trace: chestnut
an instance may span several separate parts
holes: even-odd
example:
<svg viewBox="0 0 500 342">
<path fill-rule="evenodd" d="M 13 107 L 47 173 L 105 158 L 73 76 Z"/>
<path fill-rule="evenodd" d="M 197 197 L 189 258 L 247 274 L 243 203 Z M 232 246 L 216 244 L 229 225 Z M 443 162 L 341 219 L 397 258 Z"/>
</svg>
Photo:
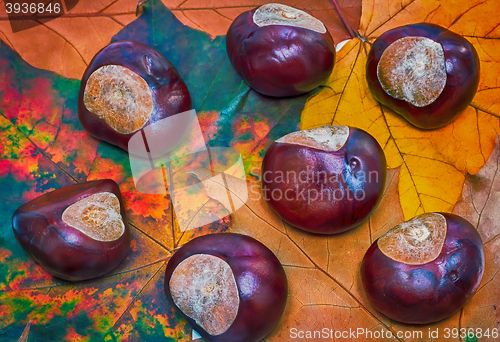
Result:
<svg viewBox="0 0 500 342">
<path fill-rule="evenodd" d="M 466 220 L 456 215 L 445 213 L 426 213 L 398 225 L 374 242 L 365 254 L 361 267 L 362 284 L 369 301 L 376 310 L 396 321 L 412 324 L 425 324 L 439 321 L 448 317 L 464 305 L 477 289 L 482 278 L 484 267 L 484 256 L 482 240 L 475 228 Z"/>
<path fill-rule="evenodd" d="M 283 220 L 296 227 L 309 232 L 324 234 L 334 234 L 350 230 L 363 222 L 377 205 L 383 194 L 386 176 L 386 160 L 381 147 L 371 135 L 361 129 L 344 126 L 323 126 L 317 128 L 290 133 L 275 141 L 266 152 L 262 166 L 262 184 L 263 196 L 272 208 Z"/>
<path fill-rule="evenodd" d="M 478 87 L 480 66 L 477 53 L 473 46 L 463 37 L 437 25 L 425 23 L 419 23 L 399 27 L 389 30 L 376 39 L 368 56 L 366 70 L 366 75 L 369 87 L 376 100 L 388 107 L 415 126 L 422 129 L 433 129 L 441 127 L 452 121 L 455 116 L 467 107 L 472 100 Z"/>
<path fill-rule="evenodd" d="M 297 95 L 309 92 L 327 80 L 333 68 L 335 59 L 335 50 L 334 43 L 326 27 L 320 20 L 301 10 L 281 4 L 269 3 L 249 11 L 244 12 L 236 18 L 228 30 L 226 40 L 227 52 L 231 62 L 235 69 L 246 82 L 256 91 L 262 94 L 275 97 L 284 97 Z"/>
<path fill-rule="evenodd" d="M 248 236 L 232 233 L 220 233 L 197 237 L 184 245 L 174 253 L 167 265 L 165 277 L 165 291 L 167 296 L 199 333 L 209 341 L 222 342 L 246 342 L 259 341 L 269 334 L 277 324 L 284 310 L 287 296 L 287 282 L 284 270 L 277 258 L 268 248 L 258 241 Z"/>
<path fill-rule="evenodd" d="M 63 187 L 45 194 L 20 206 L 13 215 L 13 229 L 15 236 L 23 248 L 44 268 L 50 273 L 59 278 L 71 281 L 79 281 L 99 277 L 116 268 L 129 252 L 129 233 L 124 220 L 124 209 L 118 185 L 113 180 L 97 180 Z"/>
<path fill-rule="evenodd" d="M 126 41 L 119 41 L 106 46 L 96 54 L 85 71 L 81 82 L 79 98 L 79 118 L 84 128 L 96 138 L 117 146 L 127 151 L 129 140 L 134 133 L 146 126 L 169 116 L 183 112 L 191 109 L 191 99 L 187 88 L 175 69 L 160 53 L 149 47 L 136 42 Z"/>
</svg>

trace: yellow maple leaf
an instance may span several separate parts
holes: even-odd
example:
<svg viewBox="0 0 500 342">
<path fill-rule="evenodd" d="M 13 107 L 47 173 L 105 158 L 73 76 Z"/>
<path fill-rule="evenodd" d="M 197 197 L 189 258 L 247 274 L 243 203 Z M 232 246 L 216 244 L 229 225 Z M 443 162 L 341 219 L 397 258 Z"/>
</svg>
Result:
<svg viewBox="0 0 500 342">
<path fill-rule="evenodd" d="M 406 219 L 423 212 L 438 211 L 451 211 L 460 196 L 466 173 L 476 174 L 485 163 L 494 147 L 496 137 L 499 132 L 500 105 L 497 100 L 500 94 L 498 71 L 500 67 L 500 30 L 494 15 L 498 10 L 496 1 L 445 1 L 415 0 L 411 1 L 365 0 L 362 6 L 360 33 L 369 42 L 363 42 L 359 39 L 352 39 L 343 46 L 339 52 L 334 70 L 324 89 L 308 100 L 302 113 L 301 128 L 305 129 L 327 124 L 347 125 L 361 128 L 372 134 L 383 148 L 390 168 L 400 167 L 399 192 L 400 202 Z M 366 81 L 365 66 L 371 42 L 384 32 L 395 27 L 415 22 L 431 22 L 442 26 L 464 36 L 474 45 L 480 58 L 481 68 L 479 89 L 472 103 L 450 124 L 438 130 L 425 131 L 415 128 L 389 109 L 380 105 L 371 95 Z"/>
</svg>

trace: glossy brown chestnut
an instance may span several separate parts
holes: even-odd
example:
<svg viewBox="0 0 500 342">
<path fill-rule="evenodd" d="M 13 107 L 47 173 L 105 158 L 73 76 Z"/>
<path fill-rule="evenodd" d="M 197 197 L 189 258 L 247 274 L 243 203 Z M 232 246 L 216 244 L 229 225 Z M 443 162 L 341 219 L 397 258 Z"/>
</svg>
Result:
<svg viewBox="0 0 500 342">
<path fill-rule="evenodd" d="M 364 256 L 361 268 L 362 283 L 367 296 L 373 307 L 391 319 L 405 323 L 416 324 L 425 324 L 439 321 L 448 317 L 464 305 L 477 289 L 482 278 L 484 267 L 483 245 L 480 236 L 469 222 L 458 216 L 446 213 L 428 213 L 416 217 L 395 227 L 373 243 Z"/>
<path fill-rule="evenodd" d="M 328 31 L 322 22 L 307 13 L 292 7 L 280 4 L 270 3 L 243 13 L 236 18 L 228 30 L 226 39 L 228 56 L 235 69 L 246 82 L 256 91 L 268 96 L 281 97 L 299 95 L 310 91 L 326 81 L 333 69 L 335 58 L 335 50 L 333 41 Z"/>
<path fill-rule="evenodd" d="M 442 27 L 432 24 L 420 23 L 398 27 L 386 32 L 375 40 L 368 57 L 366 74 L 369 88 L 376 99 L 406 119 L 412 124 L 423 129 L 432 129 L 441 127 L 452 121 L 472 100 L 477 90 L 479 79 L 479 59 L 475 49 L 465 38 Z"/>
<path fill-rule="evenodd" d="M 308 232 L 324 234 L 335 234 L 354 228 L 365 220 L 379 202 L 383 193 L 386 175 L 386 160 L 381 147 L 373 137 L 363 130 L 345 126 L 325 126 L 314 129 L 298 131 L 288 134 L 274 142 L 267 151 L 262 164 L 262 183 L 264 200 L 267 200 L 272 209 L 288 223 Z"/>
<path fill-rule="evenodd" d="M 77 281 L 99 277 L 116 268 L 129 252 L 129 233 L 124 220 L 124 209 L 118 185 L 113 180 L 98 180 L 85 183 L 67 186 L 45 194 L 19 207 L 13 215 L 13 228 L 15 236 L 24 249 L 43 267 L 49 272 L 55 276 L 66 280 Z"/>
<path fill-rule="evenodd" d="M 283 313 L 287 296 L 287 284 L 285 272 L 275 255 L 263 244 L 248 236 L 231 233 L 222 233 L 203 236 L 192 240 L 177 250 L 168 263 L 165 276 L 165 291 L 167 296 L 200 334 L 209 341 L 222 342 L 245 342 L 260 341 L 274 329 Z"/>
<path fill-rule="evenodd" d="M 166 117 L 186 111 L 191 109 L 191 101 L 188 89 L 172 65 L 156 50 L 136 42 L 126 41 L 121 41 L 110 44 L 97 53 L 87 68 L 82 79 L 79 98 L 79 117 L 83 127 L 95 137 L 119 147 L 127 151 L 129 138 L 142 128 Z"/>
</svg>

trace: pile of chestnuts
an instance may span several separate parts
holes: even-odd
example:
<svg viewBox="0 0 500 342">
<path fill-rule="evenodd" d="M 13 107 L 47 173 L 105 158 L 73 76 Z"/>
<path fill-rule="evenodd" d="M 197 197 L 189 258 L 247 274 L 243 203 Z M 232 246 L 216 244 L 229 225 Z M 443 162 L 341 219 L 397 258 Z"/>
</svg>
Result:
<svg viewBox="0 0 500 342">
<path fill-rule="evenodd" d="M 262 165 L 262 194 L 272 210 L 290 225 L 312 234 L 337 234 L 359 227 L 376 208 L 384 192 L 386 173 L 386 160 L 381 146 L 370 134 L 358 128 L 345 126 L 325 126 L 289 133 L 272 143 L 265 155 Z M 446 213 L 426 213 L 396 226 L 372 244 L 366 253 L 361 266 L 362 284 L 371 306 L 391 319 L 412 324 L 427 324 L 447 318 L 467 301 L 478 288 L 484 268 L 484 254 L 481 238 L 471 224 L 461 217 Z M 264 245 L 251 237 L 232 233 L 222 233 L 198 237 L 182 246 L 169 260 L 165 275 L 165 293 L 168 299 L 204 338 L 211 341 L 260 341 L 276 327 L 284 310 L 288 293 L 286 275 L 277 257 Z M 476 51 L 466 39 L 442 27 L 423 23 L 399 27 L 382 34 L 372 45 L 366 68 L 369 88 L 377 100 L 419 128 L 433 129 L 447 124 L 471 102 L 479 83 L 479 63 Z M 13 230 L 18 241 L 35 260 L 54 276 L 69 281 L 79 281 L 103 276 L 117 267 L 128 256 L 130 238 L 119 186 L 113 180 L 97 180 L 64 187 L 45 194 L 19 207 L 13 215 Z M 93 136 L 128 151 L 128 142 L 133 134 L 161 119 L 191 109 L 191 99 L 186 85 L 169 61 L 155 49 L 136 42 L 122 41 L 113 43 L 98 52 L 83 75 L 79 100 L 79 118 L 84 128 Z M 335 58 L 334 43 L 326 27 L 320 20 L 301 10 L 281 4 L 269 3 L 243 13 L 234 20 L 227 33 L 227 54 L 234 68 L 254 91 L 270 97 L 288 97 L 308 93 L 325 82 L 333 70 Z"/>
</svg>

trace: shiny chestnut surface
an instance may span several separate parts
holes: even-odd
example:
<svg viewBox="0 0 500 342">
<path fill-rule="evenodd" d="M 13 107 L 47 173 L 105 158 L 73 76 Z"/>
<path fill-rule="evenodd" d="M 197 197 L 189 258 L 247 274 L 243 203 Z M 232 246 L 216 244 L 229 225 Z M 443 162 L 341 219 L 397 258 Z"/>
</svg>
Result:
<svg viewBox="0 0 500 342">
<path fill-rule="evenodd" d="M 461 308 L 477 289 L 480 283 L 484 269 L 484 257 L 483 246 L 480 236 L 471 224 L 461 217 L 452 214 L 440 213 L 446 222 L 442 230 L 445 234 L 441 248 L 435 251 L 437 255 L 434 259 L 421 264 L 415 262 L 411 264 L 395 260 L 383 253 L 378 243 L 380 239 L 374 242 L 366 253 L 361 266 L 362 283 L 367 296 L 373 307 L 391 319 L 405 323 L 416 324 L 425 324 L 439 321 L 448 317 Z M 418 243 L 413 245 L 418 249 Z"/>
<path fill-rule="evenodd" d="M 274 142 L 267 151 L 262 164 L 262 185 L 264 198 L 278 215 L 291 225 L 309 232 L 323 234 L 337 234 L 354 228 L 364 221 L 376 206 L 382 197 L 386 175 L 386 160 L 381 147 L 373 137 L 363 130 L 345 126 L 325 126 L 314 129 L 294 132 Z"/>
<path fill-rule="evenodd" d="M 472 100 L 478 87 L 480 65 L 476 50 L 465 38 L 447 29 L 433 24 L 420 23 L 397 27 L 386 32 L 376 39 L 371 48 L 368 58 L 366 69 L 367 79 L 370 90 L 376 99 L 403 117 L 417 127 L 424 129 L 433 129 L 441 127 L 449 123 L 462 111 L 467 107 Z M 383 88 L 377 74 L 377 68 L 385 50 L 400 39 L 406 37 L 425 37 L 440 45 L 444 54 L 443 68 L 447 77 L 444 86 L 436 100 L 427 105 L 419 107 L 406 100 L 396 98 L 388 94 Z"/>
<path fill-rule="evenodd" d="M 128 151 L 128 142 L 131 136 L 142 128 L 159 120 L 191 109 L 191 99 L 187 88 L 175 69 L 165 57 L 155 50 L 140 43 L 128 41 L 121 41 L 110 44 L 98 52 L 87 68 L 82 79 L 79 98 L 79 118 L 84 128 L 96 138 L 117 146 Z"/>
<path fill-rule="evenodd" d="M 116 268 L 127 255 L 129 251 L 129 233 L 124 220 L 124 209 L 118 185 L 113 180 L 99 180 L 64 187 L 45 194 L 19 207 L 13 215 L 13 229 L 15 236 L 24 249 L 45 269 L 50 273 L 59 278 L 72 281 L 79 281 L 99 277 Z M 106 210 L 100 210 L 99 206 L 107 204 L 97 202 L 84 204 L 92 196 L 98 196 L 104 194 L 106 199 L 112 199 L 117 210 L 118 203 L 120 207 L 120 212 L 110 212 L 114 215 L 112 225 L 123 223 L 122 229 L 111 233 L 106 233 L 107 225 L 101 225 L 100 219 L 106 220 Z M 76 212 L 84 214 L 86 222 L 90 222 L 96 230 L 85 231 L 77 228 L 82 225 L 74 224 L 79 219 L 74 215 L 70 216 Z M 78 208 L 78 201 L 85 206 Z M 66 210 L 73 205 L 74 210 Z"/>
<path fill-rule="evenodd" d="M 296 14 L 289 6 L 285 6 L 281 9 L 276 9 L 277 15 L 282 17 L 284 23 L 289 18 L 290 25 L 276 24 L 261 26 L 257 25 L 254 16 L 259 7 L 241 14 L 234 20 L 227 33 L 227 51 L 231 62 L 238 73 L 253 89 L 262 94 L 275 97 L 293 96 L 309 92 L 327 80 L 333 68 L 335 59 L 335 50 L 332 38 L 322 23 L 312 20 L 319 27 L 316 31 L 308 28 L 292 26 L 296 23 L 297 17 L 303 18 L 304 14 Z M 272 5 L 283 6 L 279 4 L 267 4 L 266 6 Z"/>
<path fill-rule="evenodd" d="M 253 342 L 261 340 L 275 328 L 283 312 L 287 296 L 287 280 L 283 268 L 274 254 L 263 244 L 248 236 L 231 233 L 220 233 L 195 238 L 177 250 L 168 263 L 165 276 L 165 291 L 167 296 L 200 334 L 209 341 Z M 217 335 L 211 335 L 207 329 L 214 321 L 218 322 L 219 328 L 224 325 Z M 184 269 L 182 277 L 176 277 L 176 273 L 181 269 L 183 264 L 190 259 L 194 262 Z M 195 298 L 184 297 L 183 301 L 177 297 L 192 293 L 194 297 L 202 292 L 208 295 Z M 207 305 L 216 300 L 218 304 L 212 307 L 213 312 L 207 312 Z M 226 273 L 222 275 L 223 267 L 214 268 L 206 265 L 218 266 L 222 264 L 227 265 Z M 205 282 L 203 277 L 220 276 L 217 283 L 212 278 Z M 220 287 L 220 283 L 228 284 L 225 289 Z M 202 264 L 208 259 L 213 259 L 210 263 Z M 175 287 L 179 289 L 180 294 L 176 294 Z M 229 287 L 234 286 L 234 293 Z"/>
</svg>

